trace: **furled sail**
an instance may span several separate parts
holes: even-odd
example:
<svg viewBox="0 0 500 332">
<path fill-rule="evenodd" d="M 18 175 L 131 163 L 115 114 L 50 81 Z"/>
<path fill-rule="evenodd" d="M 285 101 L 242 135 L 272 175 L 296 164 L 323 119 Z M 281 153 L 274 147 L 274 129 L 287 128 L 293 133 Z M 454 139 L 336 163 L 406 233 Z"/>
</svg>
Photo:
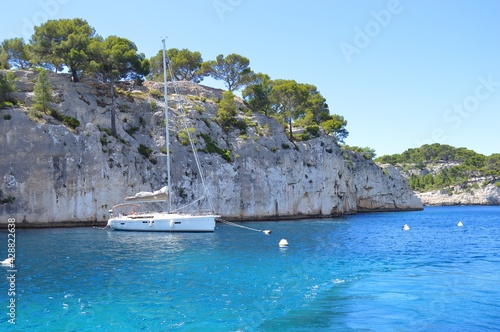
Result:
<svg viewBox="0 0 500 332">
<path fill-rule="evenodd" d="M 168 197 L 167 192 L 167 188 L 166 186 L 162 188 L 153 192 L 140 192 L 134 195 L 135 196 L 126 197 L 125 200 L 127 202 L 153 202 L 166 201 L 167 197 Z"/>
</svg>

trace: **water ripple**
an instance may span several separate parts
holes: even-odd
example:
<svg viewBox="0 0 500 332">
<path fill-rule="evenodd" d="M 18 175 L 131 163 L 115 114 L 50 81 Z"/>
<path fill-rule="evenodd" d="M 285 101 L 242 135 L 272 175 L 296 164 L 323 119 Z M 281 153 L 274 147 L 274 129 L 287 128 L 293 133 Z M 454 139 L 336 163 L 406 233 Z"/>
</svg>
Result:
<svg viewBox="0 0 500 332">
<path fill-rule="evenodd" d="M 252 331 L 256 330 L 321 331 L 393 330 L 414 331 L 443 330 L 481 330 L 496 329 L 500 320 L 498 281 L 500 261 L 500 209 L 496 207 L 451 207 L 447 208 L 427 208 L 422 212 L 362 214 L 340 218 L 303 221 L 246 223 L 248 227 L 273 230 L 271 236 L 219 224 L 215 233 L 201 234 L 139 233 L 116 232 L 87 228 L 65 229 L 18 230 L 17 289 L 18 313 L 17 327 L 24 330 L 92 331 L 96 329 L 129 331 L 142 330 L 193 330 Z M 285 237 L 291 245 L 285 250 L 279 249 L 278 241 Z M 401 230 L 402 224 L 410 224 L 411 230 L 405 232 Z M 457 220 L 463 220 L 464 227 L 456 227 Z M 3 291 L 0 300 L 7 302 Z"/>
</svg>

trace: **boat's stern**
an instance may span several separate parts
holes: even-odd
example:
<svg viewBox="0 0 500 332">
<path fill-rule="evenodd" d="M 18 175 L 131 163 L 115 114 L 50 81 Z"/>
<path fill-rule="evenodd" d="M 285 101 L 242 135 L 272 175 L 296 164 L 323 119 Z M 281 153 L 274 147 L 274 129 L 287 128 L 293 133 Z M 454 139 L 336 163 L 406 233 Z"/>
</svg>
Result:
<svg viewBox="0 0 500 332">
<path fill-rule="evenodd" d="M 107 212 L 109 212 L 109 219 L 108 219 L 106 227 L 109 227 L 110 229 L 114 229 L 113 225 L 116 220 L 116 216 L 114 215 L 114 211 L 115 210 L 111 209 Z"/>
<path fill-rule="evenodd" d="M 106 227 L 108 227 L 112 229 L 113 229 L 113 220 L 115 220 L 111 218 L 109 219 L 108 220 Z"/>
</svg>

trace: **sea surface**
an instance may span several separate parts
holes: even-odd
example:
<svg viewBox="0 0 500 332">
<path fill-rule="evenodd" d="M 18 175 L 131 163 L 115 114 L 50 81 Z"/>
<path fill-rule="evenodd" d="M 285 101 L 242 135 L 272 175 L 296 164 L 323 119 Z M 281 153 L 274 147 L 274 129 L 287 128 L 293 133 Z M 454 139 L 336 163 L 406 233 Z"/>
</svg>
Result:
<svg viewBox="0 0 500 332">
<path fill-rule="evenodd" d="M 214 233 L 146 233 L 113 231 L 94 228 L 16 229 L 15 302 L 15 325 L 8 322 L 9 286 L 7 267 L 2 266 L 4 277 L 0 284 L 1 331 L 28 331 L 500 331 L 500 207 L 459 206 L 455 207 L 427 207 L 421 212 L 374 213 L 313 220 L 239 223 L 247 227 L 273 231 L 269 234 L 219 223 Z M 0 255 L 7 258 L 7 230 L 0 231 Z M 278 244 L 283 237 L 290 245 L 281 249 Z M 402 231 L 403 224 L 411 226 L 409 231 Z M 464 227 L 456 226 L 460 220 Z"/>
</svg>

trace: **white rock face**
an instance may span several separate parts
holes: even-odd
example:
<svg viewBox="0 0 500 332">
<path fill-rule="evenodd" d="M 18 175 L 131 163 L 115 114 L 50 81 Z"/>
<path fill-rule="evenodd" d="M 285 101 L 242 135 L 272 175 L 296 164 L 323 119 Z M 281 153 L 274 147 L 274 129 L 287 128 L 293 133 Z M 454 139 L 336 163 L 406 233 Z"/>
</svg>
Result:
<svg viewBox="0 0 500 332">
<path fill-rule="evenodd" d="M 79 83 L 71 83 L 68 75 L 50 75 L 57 101 L 55 105 L 60 113 L 78 119 L 81 124 L 74 132 L 48 115 L 36 122 L 28 117 L 26 109 L 16 108 L 0 111 L 0 143 L 2 154 L 0 161 L 0 206 L 1 223 L 6 223 L 8 218 L 15 218 L 18 223 L 26 226 L 103 221 L 108 219 L 108 209 L 139 191 L 153 191 L 166 185 L 165 136 L 163 102 L 150 97 L 148 89 L 162 89 L 162 84 L 150 83 L 144 87 L 124 86 L 120 88 L 131 91 L 128 96 L 121 94 L 117 101 L 117 130 L 119 139 L 107 135 L 104 128 L 110 128 L 110 97 L 106 86 L 90 80 L 83 80 Z M 226 133 L 213 121 L 222 91 L 184 82 L 178 92 L 190 94 L 168 97 L 172 113 L 169 125 L 171 134 L 173 204 L 184 205 L 202 193 L 200 178 L 189 146 L 181 145 L 177 135 L 182 128 L 175 107 L 181 100 L 189 111 L 189 127 L 195 128 L 196 146 L 215 211 L 227 219 L 248 219 L 252 220 L 340 215 L 360 211 L 417 210 L 423 208 L 420 200 L 410 191 L 407 183 L 395 169 L 389 166 L 379 166 L 355 153 L 343 151 L 332 137 L 325 136 L 294 144 L 289 141 L 281 125 L 263 115 L 238 113 L 249 124 L 245 134 L 236 129 Z M 16 96 L 29 107 L 33 81 L 35 77 L 33 73 L 20 71 L 15 73 L 20 79 Z M 200 134 L 210 138 L 219 149 L 230 151 L 231 161 L 224 160 L 221 154 L 201 152 L 210 145 Z M 151 149 L 151 155 L 147 157 L 137 151 L 141 145 Z M 10 114 L 10 119 L 4 118 L 4 114 Z"/>
<path fill-rule="evenodd" d="M 410 210 L 423 207 L 421 201 L 409 190 L 409 186 L 398 171 L 392 165 L 377 165 L 380 167 L 366 163 L 359 163 L 354 172 L 354 178 L 356 179 L 357 207 L 358 211 L 381 211 L 404 210 Z M 359 160 L 363 158 L 358 156 Z"/>
<path fill-rule="evenodd" d="M 500 205 L 500 188 L 492 184 L 489 184 L 481 188 L 475 189 L 469 189 L 461 193 L 454 193 L 450 195 L 447 190 L 433 191 L 422 193 L 416 193 L 416 196 L 420 198 L 424 205 Z"/>
</svg>

